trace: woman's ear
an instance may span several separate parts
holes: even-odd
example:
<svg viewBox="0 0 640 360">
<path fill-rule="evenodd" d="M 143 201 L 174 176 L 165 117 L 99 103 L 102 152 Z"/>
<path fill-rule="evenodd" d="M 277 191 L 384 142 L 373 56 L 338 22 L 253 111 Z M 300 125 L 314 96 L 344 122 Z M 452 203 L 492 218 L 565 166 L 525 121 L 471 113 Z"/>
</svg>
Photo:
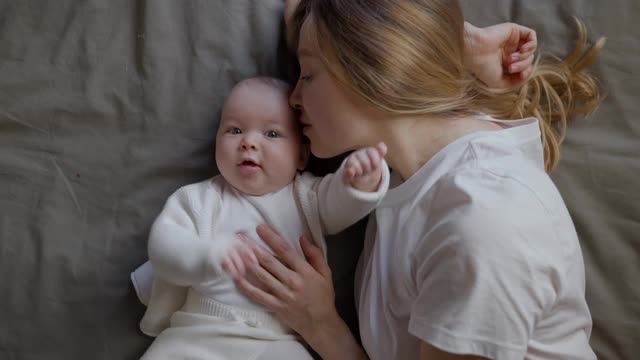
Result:
<svg viewBox="0 0 640 360">
<path fill-rule="evenodd" d="M 298 164 L 298 168 L 296 168 L 300 171 L 304 171 L 306 167 L 309 160 L 310 154 L 310 142 L 306 141 L 302 143 L 300 150 L 300 158 Z"/>
</svg>

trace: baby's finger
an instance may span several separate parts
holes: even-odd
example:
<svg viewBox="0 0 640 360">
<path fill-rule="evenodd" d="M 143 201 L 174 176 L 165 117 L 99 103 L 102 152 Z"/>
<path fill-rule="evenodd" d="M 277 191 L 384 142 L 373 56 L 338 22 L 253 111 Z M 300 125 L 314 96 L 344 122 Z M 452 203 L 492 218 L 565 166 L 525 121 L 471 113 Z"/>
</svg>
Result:
<svg viewBox="0 0 640 360">
<path fill-rule="evenodd" d="M 352 166 L 348 166 L 348 163 L 346 169 L 345 167 L 344 177 L 344 181 L 346 182 L 350 182 L 353 178 L 355 174 L 355 171 Z"/>
<path fill-rule="evenodd" d="M 236 234 L 239 240 L 231 251 L 230 255 L 232 254 L 236 256 L 230 256 L 230 259 L 233 260 L 236 265 L 239 276 L 243 276 L 247 268 L 257 264 L 257 259 L 255 255 L 255 251 L 256 251 L 254 247 L 259 247 L 256 243 L 248 237 L 246 233 L 240 232 Z"/>
<path fill-rule="evenodd" d="M 351 153 L 349 161 L 351 162 L 351 169 L 353 172 L 351 179 L 362 174 L 362 164 L 361 166 L 360 160 L 357 156 L 359 152 L 356 152 L 352 154 Z"/>
<path fill-rule="evenodd" d="M 243 263 L 245 270 L 252 266 L 257 265 L 258 263 L 256 256 L 253 251 L 254 250 L 243 241 L 240 241 L 235 249 L 239 257 Z"/>
<path fill-rule="evenodd" d="M 354 175 L 355 170 L 354 169 L 354 165 L 353 163 L 354 161 L 352 156 L 349 156 L 346 161 L 345 166 L 343 179 L 345 182 L 349 182 Z"/>
<path fill-rule="evenodd" d="M 371 170 L 371 164 L 367 155 L 367 152 L 359 151 L 361 152 L 356 153 L 356 156 L 360 165 L 362 169 L 362 170 L 361 174 L 365 174 L 370 172 Z"/>
<path fill-rule="evenodd" d="M 371 170 L 374 171 L 378 170 L 380 166 L 381 162 L 381 158 L 376 148 L 369 148 L 367 151 L 368 158 L 371 165 Z"/>
<path fill-rule="evenodd" d="M 381 142 L 376 145 L 376 149 L 380 155 L 383 159 L 387 152 L 387 145 L 383 142 Z"/>
</svg>

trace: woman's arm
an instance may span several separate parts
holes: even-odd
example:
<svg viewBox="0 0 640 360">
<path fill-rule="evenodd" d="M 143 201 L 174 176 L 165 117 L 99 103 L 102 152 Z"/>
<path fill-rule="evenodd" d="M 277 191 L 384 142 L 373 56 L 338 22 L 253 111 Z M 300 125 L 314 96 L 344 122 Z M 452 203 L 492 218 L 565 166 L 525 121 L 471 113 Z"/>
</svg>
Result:
<svg viewBox="0 0 640 360">
<path fill-rule="evenodd" d="M 236 284 L 247 296 L 276 313 L 280 319 L 301 335 L 314 350 L 324 359 L 333 359 L 356 360 L 367 359 L 365 352 L 359 345 L 347 326 L 337 313 L 334 302 L 335 297 L 330 269 L 323 256 L 321 250 L 302 237 L 300 241 L 305 257 L 300 256 L 281 236 L 265 225 L 260 225 L 257 229 L 258 234 L 262 239 L 276 254 L 271 254 L 248 238 L 242 240 L 251 248 L 259 263 L 243 258 L 247 270 L 246 274 L 236 278 Z"/>
<path fill-rule="evenodd" d="M 488 360 L 485 358 L 473 355 L 465 355 L 453 354 L 445 352 L 425 342 L 421 342 L 421 347 L 419 360 Z"/>
</svg>

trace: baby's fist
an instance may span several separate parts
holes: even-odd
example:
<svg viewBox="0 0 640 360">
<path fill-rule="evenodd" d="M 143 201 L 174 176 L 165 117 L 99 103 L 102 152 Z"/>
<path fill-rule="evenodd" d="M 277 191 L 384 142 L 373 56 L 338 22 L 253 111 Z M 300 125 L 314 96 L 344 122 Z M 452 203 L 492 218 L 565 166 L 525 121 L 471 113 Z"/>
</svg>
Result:
<svg viewBox="0 0 640 360">
<path fill-rule="evenodd" d="M 257 259 L 250 245 L 246 243 L 248 239 L 242 236 L 238 236 L 235 243 L 229 250 L 222 260 L 222 269 L 234 279 L 244 276 L 246 271 L 246 267 L 245 264 L 257 264 Z"/>
<path fill-rule="evenodd" d="M 383 173 L 382 167 L 383 159 L 387 152 L 387 148 L 385 144 L 381 142 L 374 147 L 369 147 L 358 150 L 348 156 L 345 166 L 345 182 L 350 185 L 359 190 L 369 192 L 374 192 L 378 190 Z"/>
</svg>

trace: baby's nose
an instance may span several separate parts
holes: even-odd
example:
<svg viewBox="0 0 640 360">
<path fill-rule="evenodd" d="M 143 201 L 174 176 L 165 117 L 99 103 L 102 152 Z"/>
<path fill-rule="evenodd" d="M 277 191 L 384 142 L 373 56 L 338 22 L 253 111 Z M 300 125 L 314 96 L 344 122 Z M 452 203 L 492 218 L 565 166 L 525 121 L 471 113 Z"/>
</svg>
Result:
<svg viewBox="0 0 640 360">
<path fill-rule="evenodd" d="M 243 143 L 242 145 L 242 149 L 247 150 L 256 150 L 257 148 L 255 144 Z"/>
<path fill-rule="evenodd" d="M 241 144 L 241 148 L 244 150 L 256 150 L 257 148 L 257 143 L 255 139 L 251 136 L 245 136 Z"/>
</svg>

